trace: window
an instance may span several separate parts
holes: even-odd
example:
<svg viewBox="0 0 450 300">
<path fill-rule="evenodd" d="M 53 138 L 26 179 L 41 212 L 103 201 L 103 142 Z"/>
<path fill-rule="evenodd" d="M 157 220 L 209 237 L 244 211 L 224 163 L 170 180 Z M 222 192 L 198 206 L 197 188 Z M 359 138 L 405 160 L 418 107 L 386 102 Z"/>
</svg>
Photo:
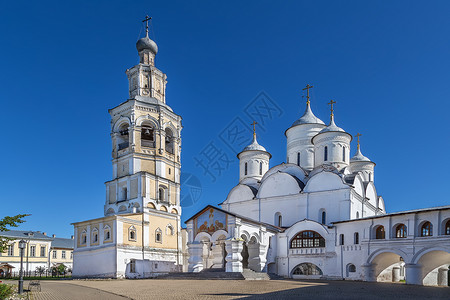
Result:
<svg viewBox="0 0 450 300">
<path fill-rule="evenodd" d="M 300 158 L 300 153 L 297 153 L 297 165 L 300 166 L 300 160 L 301 156 Z"/>
<path fill-rule="evenodd" d="M 121 194 L 121 200 L 125 201 L 126 199 L 127 201 L 127 187 L 122 187 Z"/>
<path fill-rule="evenodd" d="M 172 225 L 170 224 L 168 224 L 166 228 L 166 235 L 174 235 L 174 229 Z"/>
<path fill-rule="evenodd" d="M 58 251 L 54 250 L 52 252 L 52 258 L 55 259 L 57 258 L 57 252 Z"/>
<path fill-rule="evenodd" d="M 359 244 L 359 234 L 360 233 L 356 232 L 354 234 L 354 244 Z"/>
<path fill-rule="evenodd" d="M 260 162 L 259 169 L 259 175 L 262 175 L 262 162 Z"/>
<path fill-rule="evenodd" d="M 111 239 L 110 227 L 107 224 L 104 228 L 104 240 L 107 241 Z"/>
<path fill-rule="evenodd" d="M 324 151 L 324 161 L 327 161 L 328 159 L 328 148 L 329 147 L 325 146 Z"/>
<path fill-rule="evenodd" d="M 82 234 L 81 232 L 80 240 L 80 244 L 84 244 L 83 245 L 87 243 L 87 237 L 86 232 L 87 234 L 86 230 L 83 230 Z"/>
<path fill-rule="evenodd" d="M 375 238 L 378 239 L 385 239 L 385 233 L 384 226 L 378 226 L 376 229 L 376 231 Z"/>
<path fill-rule="evenodd" d="M 446 223 L 444 232 L 446 236 L 447 235 L 450 235 L 450 221 L 449 219 Z"/>
<path fill-rule="evenodd" d="M 154 130 L 152 125 L 142 125 L 141 132 L 141 145 L 144 147 L 149 147 L 154 148 L 155 146 Z"/>
<path fill-rule="evenodd" d="M 278 227 L 282 227 L 282 217 L 280 214 L 278 217 Z"/>
<path fill-rule="evenodd" d="M 248 171 L 248 167 L 246 162 L 244 168 L 245 168 L 244 172 L 245 174 L 243 175 L 247 175 Z"/>
<path fill-rule="evenodd" d="M 340 245 L 344 245 L 344 234 L 340 234 L 340 238 L 339 239 Z"/>
<path fill-rule="evenodd" d="M 359 218 L 359 212 L 356 212 L 356 218 Z"/>
<path fill-rule="evenodd" d="M 162 232 L 160 228 L 157 228 L 155 232 L 155 241 L 159 243 L 162 243 Z"/>
<path fill-rule="evenodd" d="M 169 128 L 166 128 L 165 133 L 166 133 L 165 142 L 165 147 L 166 151 L 172 154 L 174 154 L 173 134 Z"/>
<path fill-rule="evenodd" d="M 128 232 L 129 230 L 129 240 L 134 241 L 136 241 L 136 230 L 134 226 L 130 226 Z"/>
<path fill-rule="evenodd" d="M 14 244 L 10 244 L 12 245 L 8 245 L 7 255 L 10 256 L 14 256 Z"/>
<path fill-rule="evenodd" d="M 322 224 L 326 224 L 326 213 L 324 210 L 321 215 L 321 222 Z"/>
<path fill-rule="evenodd" d="M 433 227 L 431 223 L 427 221 L 427 222 L 424 223 L 421 228 L 421 236 L 423 237 L 432 236 L 432 231 Z"/>
<path fill-rule="evenodd" d="M 123 149 L 128 148 L 129 144 L 128 125 L 129 124 L 122 124 L 124 125 L 120 126 L 119 132 L 119 136 L 117 141 L 118 145 L 118 150 L 122 150 Z"/>
<path fill-rule="evenodd" d="M 291 241 L 290 244 L 290 248 L 308 248 L 325 247 L 325 239 L 318 233 L 314 231 L 304 231 L 297 233 Z"/>
<path fill-rule="evenodd" d="M 70 252 L 70 259 L 73 259 L 73 252 Z"/>
<path fill-rule="evenodd" d="M 342 159 L 345 163 L 346 159 L 346 149 L 347 148 L 343 147 L 343 154 Z"/>
<path fill-rule="evenodd" d="M 395 237 L 398 238 L 406 238 L 407 236 L 407 229 L 405 225 L 404 224 L 400 224 L 396 226 L 395 233 Z"/>
<path fill-rule="evenodd" d="M 66 259 L 66 251 L 63 250 L 62 253 L 61 257 L 62 259 Z"/>
<path fill-rule="evenodd" d="M 41 257 L 45 257 L 46 255 L 46 247 L 45 246 L 41 246 L 40 251 L 40 255 Z"/>
<path fill-rule="evenodd" d="M 323 275 L 323 274 L 320 268 L 315 265 L 311 263 L 302 263 L 295 268 L 292 274 L 295 275 Z"/>
<path fill-rule="evenodd" d="M 133 258 L 130 262 L 130 273 L 135 273 L 136 271 L 136 262 Z"/>
<path fill-rule="evenodd" d="M 348 267 L 348 272 L 353 272 L 351 273 L 356 272 L 356 268 L 354 264 L 349 264 Z"/>
<path fill-rule="evenodd" d="M 165 188 L 161 187 L 160 187 L 158 191 L 159 191 L 159 201 L 163 202 L 166 201 Z"/>
<path fill-rule="evenodd" d="M 35 245 L 31 245 L 30 248 L 30 257 L 35 257 L 36 255 L 36 247 Z"/>
<path fill-rule="evenodd" d="M 171 168 L 168 168 L 168 172 L 170 176 L 171 174 Z"/>
<path fill-rule="evenodd" d="M 97 243 L 98 241 L 98 229 L 96 228 L 94 228 L 92 237 L 93 243 Z"/>
</svg>

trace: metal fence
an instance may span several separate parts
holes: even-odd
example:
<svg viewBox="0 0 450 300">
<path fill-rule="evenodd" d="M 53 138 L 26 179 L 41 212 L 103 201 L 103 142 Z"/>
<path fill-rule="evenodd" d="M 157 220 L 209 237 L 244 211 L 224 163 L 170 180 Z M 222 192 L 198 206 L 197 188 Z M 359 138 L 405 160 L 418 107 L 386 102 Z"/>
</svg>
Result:
<svg viewBox="0 0 450 300">
<path fill-rule="evenodd" d="M 44 271 L 40 271 L 42 272 L 36 271 L 24 271 L 23 273 L 23 277 L 26 278 L 32 278 L 36 277 L 47 278 L 64 278 L 71 277 L 72 273 L 67 271 L 62 273 L 57 272 L 55 271 L 48 270 Z M 4 276 L 0 278 L 19 278 L 21 272 L 17 271 L 12 271 L 14 272 L 9 273 Z"/>
</svg>

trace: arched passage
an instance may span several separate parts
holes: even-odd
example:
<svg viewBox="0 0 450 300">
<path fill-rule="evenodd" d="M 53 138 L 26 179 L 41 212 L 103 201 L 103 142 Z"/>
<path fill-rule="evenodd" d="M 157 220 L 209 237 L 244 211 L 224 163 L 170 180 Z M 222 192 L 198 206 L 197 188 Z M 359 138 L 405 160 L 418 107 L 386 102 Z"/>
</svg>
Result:
<svg viewBox="0 0 450 300">
<path fill-rule="evenodd" d="M 447 249 L 438 249 L 429 249 L 419 252 L 414 259 L 415 263 L 421 266 L 421 278 L 423 285 L 431 285 L 448 286 L 448 273 L 450 262 L 450 251 Z"/>
<path fill-rule="evenodd" d="M 369 279 L 380 282 L 394 282 L 405 279 L 405 263 L 404 258 L 407 256 L 399 250 L 387 249 L 385 250 L 381 250 L 378 252 L 371 255 L 368 262 L 373 266 L 373 278 Z"/>
<path fill-rule="evenodd" d="M 318 279 L 322 277 L 323 273 L 321 269 L 316 265 L 312 263 L 301 263 L 293 268 L 291 272 L 291 277 L 295 279 L 306 279 L 304 278 L 313 279 Z"/>
<path fill-rule="evenodd" d="M 244 241 L 243 242 L 243 248 L 241 252 L 242 260 L 242 265 L 243 269 L 248 269 L 249 259 L 248 242 L 248 237 L 244 234 L 242 234 L 241 237 Z"/>
</svg>

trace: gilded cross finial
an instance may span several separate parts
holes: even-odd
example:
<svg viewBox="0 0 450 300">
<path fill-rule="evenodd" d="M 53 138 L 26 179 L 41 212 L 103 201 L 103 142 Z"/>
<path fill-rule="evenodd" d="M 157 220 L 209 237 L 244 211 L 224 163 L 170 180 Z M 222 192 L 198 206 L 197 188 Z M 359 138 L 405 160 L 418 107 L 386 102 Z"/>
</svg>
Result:
<svg viewBox="0 0 450 300">
<path fill-rule="evenodd" d="M 307 99 L 307 105 L 311 104 L 310 103 L 309 89 L 313 88 L 313 86 L 312 86 L 308 84 L 307 84 L 305 88 L 301 89 L 304 90 L 308 91 L 307 92 L 307 97 L 306 95 Z"/>
<path fill-rule="evenodd" d="M 255 121 L 252 122 L 254 123 L 249 124 L 253 126 L 253 135 L 255 138 L 256 134 L 256 124 L 259 124 Z"/>
<path fill-rule="evenodd" d="M 357 146 L 358 150 L 360 147 L 360 139 L 358 138 L 362 135 L 359 133 L 358 132 L 355 136 L 357 137 Z"/>
<path fill-rule="evenodd" d="M 152 18 L 153 17 L 149 17 L 147 14 L 145 18 L 142 22 L 146 22 L 146 36 L 148 36 L 149 22 Z"/>
<path fill-rule="evenodd" d="M 328 103 L 331 107 L 331 117 L 335 116 L 334 115 L 334 113 L 333 104 L 334 104 L 337 102 L 332 100 Z"/>
</svg>

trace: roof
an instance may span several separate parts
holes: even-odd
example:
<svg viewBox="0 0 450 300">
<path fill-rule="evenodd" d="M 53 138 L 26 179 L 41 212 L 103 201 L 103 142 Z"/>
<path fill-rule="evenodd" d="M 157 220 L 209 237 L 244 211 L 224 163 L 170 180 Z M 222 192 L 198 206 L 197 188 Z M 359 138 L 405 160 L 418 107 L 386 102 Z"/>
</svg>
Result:
<svg viewBox="0 0 450 300">
<path fill-rule="evenodd" d="M 434 211 L 445 210 L 450 209 L 450 205 L 446 206 L 442 206 L 429 208 L 418 209 L 406 211 L 396 212 L 382 215 L 366 217 L 357 219 L 347 220 L 342 221 L 332 222 L 332 224 L 344 223 L 357 221 L 374 219 L 399 215 L 403 215 L 408 214 L 425 212 Z"/>
<path fill-rule="evenodd" d="M 284 231 L 284 229 L 267 223 L 257 221 L 244 216 L 227 211 L 216 207 L 211 205 L 208 205 L 202 209 L 197 213 L 184 222 L 185 223 L 186 223 L 202 214 L 202 213 L 208 209 L 212 208 L 219 211 L 224 213 L 241 219 L 251 223 L 262 225 L 273 230 L 274 231 L 280 232 Z"/>
<path fill-rule="evenodd" d="M 359 143 L 358 145 L 356 154 L 349 160 L 352 162 L 360 161 L 371 162 L 369 158 L 368 158 L 363 155 L 362 154 L 360 150 Z"/>
<path fill-rule="evenodd" d="M 54 238 L 51 245 L 52 248 L 59 248 L 70 249 L 74 249 L 74 244 L 75 246 L 74 239 L 62 238 Z"/>
<path fill-rule="evenodd" d="M 253 140 L 251 144 L 245 147 L 237 156 L 239 159 L 239 155 L 244 152 L 247 151 L 262 151 L 268 153 L 270 157 L 268 158 L 271 158 L 271 154 L 268 152 L 267 151 L 263 146 L 259 145 L 256 138 L 256 134 L 253 135 Z"/>
<path fill-rule="evenodd" d="M 46 240 L 51 241 L 53 238 L 42 233 L 37 231 L 26 231 L 12 230 L 8 230 L 10 231 L 5 231 L 0 234 L 2 236 L 10 238 L 21 239 L 26 239 L 30 238 L 29 233 L 33 233 L 32 234 L 31 238 L 35 240 Z"/>
<path fill-rule="evenodd" d="M 339 127 L 335 124 L 333 114 L 331 117 L 330 124 L 319 132 L 319 133 L 328 132 L 344 132 L 346 131 Z"/>
</svg>

